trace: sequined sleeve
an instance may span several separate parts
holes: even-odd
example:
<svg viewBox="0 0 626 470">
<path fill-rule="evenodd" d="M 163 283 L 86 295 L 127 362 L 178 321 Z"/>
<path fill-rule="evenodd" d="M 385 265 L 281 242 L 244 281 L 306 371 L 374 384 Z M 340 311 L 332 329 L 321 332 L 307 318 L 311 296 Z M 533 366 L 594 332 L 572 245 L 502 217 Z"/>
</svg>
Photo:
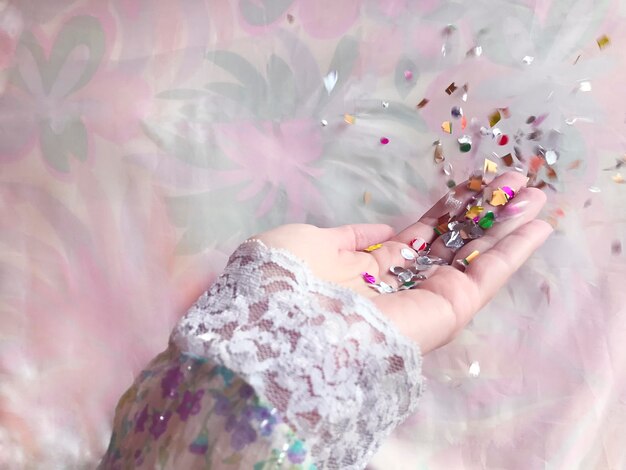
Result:
<svg viewBox="0 0 626 470">
<path fill-rule="evenodd" d="M 389 433 L 415 409 L 422 391 L 421 358 L 418 347 L 398 332 L 370 301 L 346 289 L 315 278 L 305 264 L 285 251 L 267 248 L 260 241 L 250 241 L 241 245 L 231 257 L 224 273 L 181 319 L 171 336 L 168 360 L 160 368 L 148 370 L 119 405 L 112 445 L 107 454 L 109 461 L 140 428 L 154 437 L 161 428 L 168 429 L 166 438 L 158 446 L 165 459 L 183 452 L 204 451 L 207 468 L 226 468 L 361 469 Z M 119 413 L 125 402 L 139 403 L 129 413 Z M 181 425 L 184 416 L 195 424 Z M 180 365 L 171 364 L 178 353 Z M 142 380 L 152 380 L 152 384 L 142 385 Z M 171 433 L 169 423 L 176 423 Z"/>
</svg>

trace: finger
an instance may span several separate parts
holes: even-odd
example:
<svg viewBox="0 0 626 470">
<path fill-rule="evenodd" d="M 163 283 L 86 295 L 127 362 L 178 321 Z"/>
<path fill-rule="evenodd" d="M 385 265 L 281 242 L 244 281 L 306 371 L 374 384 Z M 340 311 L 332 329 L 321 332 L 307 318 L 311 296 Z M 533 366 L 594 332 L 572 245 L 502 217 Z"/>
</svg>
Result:
<svg viewBox="0 0 626 470">
<path fill-rule="evenodd" d="M 385 242 L 393 236 L 394 231 L 391 226 L 384 224 L 351 224 L 323 230 L 330 236 L 332 242 L 341 249 L 351 251 L 356 251 L 363 250 L 372 245 Z"/>
<path fill-rule="evenodd" d="M 480 308 L 491 299 L 500 288 L 507 282 L 510 277 L 530 256 L 536 249 L 544 243 L 553 230 L 551 225 L 544 221 L 536 219 L 520 227 L 496 243 L 492 248 L 478 256 L 466 269 L 465 273 L 475 284 L 480 295 Z"/>
<path fill-rule="evenodd" d="M 455 187 L 444 196 L 436 203 L 415 223 L 407 227 L 396 235 L 392 239 L 407 244 L 412 240 L 416 238 L 421 238 L 424 242 L 429 243 L 435 238 L 434 228 L 437 224 L 437 219 L 449 212 L 451 216 L 458 215 L 465 207 L 476 193 L 468 188 L 468 180 Z"/>
<path fill-rule="evenodd" d="M 515 212 L 515 214 L 504 219 L 503 212 L 499 214 L 495 224 L 492 228 L 486 230 L 484 235 L 480 238 L 473 240 L 466 244 L 454 254 L 453 260 L 451 264 L 455 266 L 457 260 L 462 260 L 475 251 L 483 253 L 494 246 L 498 241 L 529 222 L 535 219 L 545 204 L 547 198 L 544 192 L 536 188 L 522 188 L 514 200 L 511 204 L 511 208 L 516 207 L 521 208 L 520 211 L 509 210 L 508 212 Z"/>
<path fill-rule="evenodd" d="M 524 187 L 527 181 L 527 177 L 517 172 L 507 172 L 497 177 L 485 188 L 484 192 L 490 192 L 500 187 L 508 186 L 518 193 L 521 187 Z M 444 240 L 439 237 L 433 243 L 431 253 L 436 256 L 440 257 L 450 262 L 454 256 L 454 250 L 451 249 L 445 246 Z M 500 210 L 498 207 L 493 206 L 486 201 L 481 204 L 484 208 L 483 215 L 490 211 L 497 215 Z"/>
</svg>

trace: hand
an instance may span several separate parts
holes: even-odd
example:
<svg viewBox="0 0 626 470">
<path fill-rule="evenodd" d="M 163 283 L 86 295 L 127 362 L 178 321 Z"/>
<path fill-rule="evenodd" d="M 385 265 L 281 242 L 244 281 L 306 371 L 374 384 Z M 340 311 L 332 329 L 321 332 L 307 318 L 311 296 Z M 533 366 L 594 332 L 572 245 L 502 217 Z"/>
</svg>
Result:
<svg viewBox="0 0 626 470">
<path fill-rule="evenodd" d="M 434 231 L 438 218 L 448 212 L 452 215 L 465 213 L 467 204 L 476 193 L 468 189 L 465 182 L 452 190 L 454 198 L 464 203 L 457 211 L 450 211 L 447 207 L 448 196 L 441 199 L 417 222 L 396 234 L 390 226 L 378 224 L 361 224 L 324 228 L 301 224 L 283 226 L 254 237 L 263 241 L 267 246 L 286 249 L 307 263 L 318 278 L 341 285 L 369 298 L 399 329 L 402 333 L 417 342 L 424 354 L 451 341 L 484 305 L 488 302 L 510 277 L 547 238 L 553 229 L 549 224 L 536 218 L 546 200 L 544 193 L 534 188 L 525 188 L 526 177 L 518 173 L 507 173 L 500 176 L 487 186 L 492 189 L 508 185 L 516 191 L 516 195 L 507 206 L 494 207 L 484 203 L 485 211 L 494 211 L 497 221 L 482 237 L 471 241 L 455 253 L 444 244 Z M 410 262 L 405 260 L 400 253 L 416 237 L 433 244 L 430 254 L 444 259 L 452 265 L 436 266 L 424 273 L 429 277 L 416 288 L 388 294 L 380 294 L 363 281 L 362 273 L 366 272 L 393 286 L 397 285 L 396 277 L 388 271 L 391 266 L 408 266 Z M 481 253 L 464 270 L 455 262 L 466 257 L 476 249 Z M 370 253 L 362 251 L 367 247 L 382 242 L 382 247 Z"/>
</svg>

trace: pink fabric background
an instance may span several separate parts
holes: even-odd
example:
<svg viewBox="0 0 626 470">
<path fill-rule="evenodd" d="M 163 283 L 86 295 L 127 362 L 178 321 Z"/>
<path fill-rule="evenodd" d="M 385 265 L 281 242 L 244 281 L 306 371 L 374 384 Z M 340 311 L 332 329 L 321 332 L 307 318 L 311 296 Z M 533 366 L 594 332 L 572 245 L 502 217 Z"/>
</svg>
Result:
<svg viewBox="0 0 626 470">
<path fill-rule="evenodd" d="M 450 82 L 470 84 L 465 113 L 483 120 L 496 107 L 510 106 L 512 116 L 500 126 L 512 134 L 529 115 L 548 114 L 543 128 L 562 132 L 556 180 L 544 216 L 558 226 L 556 234 L 456 341 L 424 359 L 429 388 L 420 410 L 383 448 L 371 466 L 383 469 L 617 469 L 626 466 L 626 318 L 626 256 L 610 246 L 626 243 L 626 186 L 612 180 L 620 170 L 602 171 L 624 155 L 626 97 L 622 84 L 626 66 L 626 6 L 617 0 L 494 1 L 256 0 L 107 0 L 25 0 L 0 3 L 0 416 L 0 468 L 92 467 L 107 446 L 114 404 L 145 363 L 165 346 L 171 326 L 222 268 L 231 250 L 248 235 L 285 222 L 308 222 L 325 225 L 381 221 L 403 228 L 445 191 L 446 178 L 432 160 L 432 141 L 443 137 L 439 127 L 459 99 L 443 93 Z M 486 140 L 465 156 L 448 137 L 443 146 L 458 181 L 490 154 L 511 152 Z M 324 89 L 323 78 L 335 69 L 339 80 L 330 94 Z M 595 40 L 606 33 L 612 44 L 601 51 Z M 484 48 L 481 57 L 465 57 L 476 44 Z M 591 82 L 591 92 L 576 91 L 583 80 Z M 469 365 L 480 363 L 479 377 L 469 375 Z M 352 127 L 343 121 L 344 112 L 357 116 Z M 432 101 L 419 112 L 415 105 L 426 96 Z M 447 39 L 442 33 L 448 23 L 456 26 Z"/>
</svg>

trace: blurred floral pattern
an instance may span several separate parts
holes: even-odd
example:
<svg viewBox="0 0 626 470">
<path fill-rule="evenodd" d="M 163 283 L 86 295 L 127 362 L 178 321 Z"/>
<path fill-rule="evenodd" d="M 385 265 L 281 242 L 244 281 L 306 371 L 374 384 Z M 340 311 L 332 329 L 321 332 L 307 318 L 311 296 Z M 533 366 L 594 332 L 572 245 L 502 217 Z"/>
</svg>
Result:
<svg viewBox="0 0 626 470">
<path fill-rule="evenodd" d="M 626 350 L 622 337 L 626 329 L 625 205 L 626 97 L 621 91 L 622 72 L 626 71 L 626 8 L 620 0 L 486 1 L 332 0 L 131 0 L 0 1 L 0 458 L 0 468 L 92 468 L 108 446 L 115 403 L 145 365 L 165 345 L 171 327 L 223 267 L 230 252 L 243 238 L 281 223 L 298 222 L 333 225 L 351 222 L 387 222 L 401 229 L 444 193 L 450 180 L 460 181 L 490 158 L 505 166 L 503 158 L 510 153 L 518 171 L 532 170 L 550 198 L 544 217 L 557 227 L 556 234 L 455 342 L 425 358 L 424 370 L 430 382 L 419 413 L 394 434 L 372 462 L 372 468 L 391 469 L 503 468 L 522 469 L 622 468 L 626 463 L 622 437 L 626 431 Z M 176 397 L 176 406 L 160 421 L 139 410 L 133 422 L 158 440 L 169 423 L 198 413 L 204 395 L 188 390 Z M 510 139 L 504 143 L 480 132 L 495 109 L 502 110 L 498 129 Z M 441 132 L 453 106 L 461 106 L 468 123 L 464 130 L 452 117 L 452 135 Z M 181 379 L 175 371 L 165 373 L 161 392 L 176 393 Z M 558 161 L 540 169 L 534 156 L 548 148 L 557 151 Z M 245 445 L 249 429 L 236 419 L 232 425 L 235 446 Z M 199 433 L 189 445 L 192 452 L 202 453 L 209 441 Z M 472 135 L 472 151 L 460 153 L 457 137 Z M 441 140 L 445 162 L 432 161 L 435 140 Z M 294 443 L 295 460 L 302 450 Z"/>
</svg>

